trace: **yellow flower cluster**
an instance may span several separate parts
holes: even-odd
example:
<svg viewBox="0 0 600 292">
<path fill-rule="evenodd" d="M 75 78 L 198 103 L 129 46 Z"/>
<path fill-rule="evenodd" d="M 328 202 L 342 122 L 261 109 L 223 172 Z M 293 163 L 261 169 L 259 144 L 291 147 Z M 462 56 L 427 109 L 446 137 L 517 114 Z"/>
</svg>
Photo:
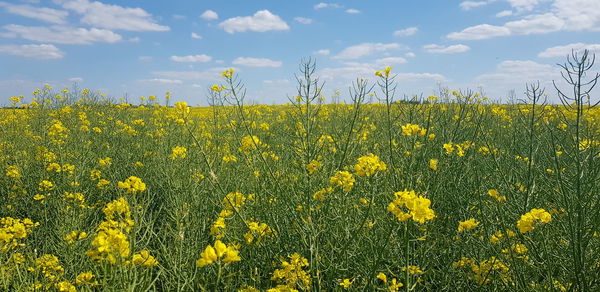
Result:
<svg viewBox="0 0 600 292">
<path fill-rule="evenodd" d="M 404 191 L 394 193 L 395 198 L 388 206 L 387 210 L 396 216 L 399 221 L 405 221 L 409 219 L 413 219 L 416 222 L 423 224 L 427 221 L 431 220 L 435 218 L 435 212 L 430 208 L 431 202 L 430 200 L 422 196 L 418 195 L 413 191 L 404 190 Z M 409 210 L 406 212 L 402 209 L 404 207 Z"/>
<path fill-rule="evenodd" d="M 227 154 L 222 157 L 222 161 L 225 163 L 237 162 L 237 157 L 231 154 Z"/>
<path fill-rule="evenodd" d="M 35 260 L 35 265 L 41 272 L 44 277 L 52 281 L 61 277 L 64 272 L 64 268 L 60 264 L 59 259 L 55 255 L 49 254 L 45 254 Z"/>
<path fill-rule="evenodd" d="M 21 178 L 22 176 L 17 166 L 8 166 L 6 169 L 6 176 L 10 178 L 15 178 L 13 179 Z"/>
<path fill-rule="evenodd" d="M 57 120 L 52 120 L 51 124 L 48 130 L 48 135 L 51 139 L 52 142 L 56 144 L 60 144 L 64 143 L 64 139 L 68 138 L 67 134 L 69 131 L 69 129 L 65 127 L 63 123 L 61 121 Z"/>
<path fill-rule="evenodd" d="M 172 159 L 182 158 L 181 159 L 188 157 L 187 156 L 187 150 L 185 147 L 179 146 L 177 146 L 172 149 L 172 153 L 168 156 Z"/>
<path fill-rule="evenodd" d="M 244 236 L 248 244 L 254 243 L 259 244 L 263 238 L 267 238 L 274 237 L 278 234 L 272 228 L 265 223 L 261 223 L 252 221 L 247 223 L 247 227 L 249 228 L 249 232 L 245 233 Z"/>
<path fill-rule="evenodd" d="M 386 164 L 382 161 L 381 161 L 379 157 L 371 153 L 369 154 L 358 158 L 358 163 L 354 167 L 355 171 L 358 176 L 371 176 L 378 172 L 387 170 Z"/>
<path fill-rule="evenodd" d="M 211 90 L 214 92 L 220 92 L 225 89 L 226 89 L 226 87 L 222 85 L 214 84 L 211 86 Z"/>
<path fill-rule="evenodd" d="M 96 234 L 91 244 L 95 248 L 85 253 L 93 259 L 100 261 L 106 261 L 112 264 L 116 264 L 119 260 L 129 257 L 130 253 L 130 245 L 126 233 L 130 231 L 134 224 L 132 219 L 129 205 L 125 198 L 122 197 L 107 204 L 103 211 L 105 215 L 105 221 L 102 222 L 97 229 Z"/>
<path fill-rule="evenodd" d="M 352 189 L 354 185 L 355 180 L 353 176 L 350 172 L 346 171 L 337 171 L 330 179 L 329 181 L 332 185 L 341 187 L 345 192 L 350 192 Z"/>
<path fill-rule="evenodd" d="M 68 174 L 71 175 L 74 173 L 75 167 L 74 165 L 70 164 L 64 164 L 61 166 L 60 164 L 56 163 L 51 163 L 47 166 L 46 171 L 52 172 L 56 172 L 58 173 L 63 172 Z"/>
<path fill-rule="evenodd" d="M 156 266 L 158 265 L 158 261 L 151 255 L 150 254 L 148 250 L 143 250 L 138 253 L 134 254 L 132 258 L 131 263 L 138 266 L 144 266 L 148 267 L 152 266 Z"/>
<path fill-rule="evenodd" d="M 475 228 L 481 223 L 472 217 L 471 219 L 464 221 L 459 222 L 458 228 L 458 232 L 462 232 L 470 230 Z"/>
<path fill-rule="evenodd" d="M 388 285 L 386 290 L 391 292 L 395 292 L 400 290 L 404 285 L 403 283 L 398 281 L 396 278 L 393 278 L 389 281 L 389 285 Z M 388 279 L 387 275 L 383 273 L 379 273 L 376 277 L 380 280 L 385 284 L 387 284 L 388 283 Z"/>
<path fill-rule="evenodd" d="M 25 244 L 19 242 L 19 240 L 25 239 L 28 235 L 32 233 L 32 229 L 40 224 L 39 222 L 34 222 L 30 219 L 27 218 L 23 219 L 17 219 L 9 217 L 0 218 L 0 251 L 6 252 L 18 246 L 24 246 Z"/>
<path fill-rule="evenodd" d="M 406 125 L 401 126 L 403 136 L 419 136 L 421 137 L 426 135 L 427 131 L 427 129 L 423 128 L 416 124 L 407 123 Z"/>
<path fill-rule="evenodd" d="M 549 213 L 543 209 L 537 209 L 535 208 L 527 213 L 521 216 L 520 220 L 518 220 L 517 225 L 518 228 L 521 233 L 525 233 L 534 230 L 534 222 L 539 221 L 544 224 L 545 224 L 551 221 L 553 216 Z"/>
<path fill-rule="evenodd" d="M 435 171 L 438 169 L 438 159 L 430 159 L 429 164 L 429 168 Z"/>
<path fill-rule="evenodd" d="M 329 194 L 333 193 L 334 189 L 331 187 L 327 187 L 329 188 L 324 188 L 317 191 L 313 194 L 313 199 L 321 201 L 323 201 L 327 198 L 325 197 L 328 193 Z"/>
<path fill-rule="evenodd" d="M 233 68 L 229 68 L 231 69 L 228 69 L 221 73 L 221 77 L 223 77 L 228 78 L 228 79 L 232 77 L 234 73 L 234 69 Z"/>
<path fill-rule="evenodd" d="M 489 241 L 494 244 L 499 242 L 502 241 L 505 237 L 512 238 L 516 236 L 516 235 L 517 234 L 510 230 L 506 230 L 506 232 L 498 231 L 491 236 L 490 237 Z"/>
<path fill-rule="evenodd" d="M 118 188 L 124 189 L 125 190 L 127 194 L 134 194 L 146 190 L 146 184 L 142 182 L 143 181 L 139 178 L 135 176 L 131 176 L 122 182 L 118 182 Z"/>
<path fill-rule="evenodd" d="M 381 77 L 389 77 L 389 75 L 391 71 L 392 67 L 387 66 L 383 71 L 376 71 L 375 74 L 376 76 Z"/>
<path fill-rule="evenodd" d="M 506 200 L 506 196 L 500 195 L 498 191 L 495 189 L 491 189 L 489 190 L 488 191 L 488 195 L 493 198 L 500 202 L 505 202 Z"/>
<path fill-rule="evenodd" d="M 50 191 L 54 190 L 55 186 L 54 185 L 51 181 L 46 180 L 42 180 L 38 185 L 38 190 L 42 192 L 46 191 Z"/>
<path fill-rule="evenodd" d="M 246 136 L 241 139 L 241 143 L 240 150 L 242 152 L 246 152 L 252 150 L 254 150 L 263 145 L 263 144 L 260 139 L 256 136 Z"/>
<path fill-rule="evenodd" d="M 64 239 L 68 244 L 72 244 L 77 240 L 81 240 L 87 238 L 87 233 L 85 232 L 80 232 L 76 230 L 74 230 L 64 237 Z"/>
<path fill-rule="evenodd" d="M 450 142 L 448 143 L 443 144 L 443 148 L 446 150 L 445 154 L 450 155 L 454 154 L 455 152 L 457 156 L 462 157 L 464 156 L 464 150 L 462 146 L 462 145 Z"/>
<path fill-rule="evenodd" d="M 220 260 L 226 264 L 234 262 L 241 261 L 238 251 L 235 246 L 231 245 L 227 245 L 223 243 L 219 240 L 215 240 L 214 247 L 209 244 L 201 254 L 199 259 L 196 262 L 196 266 L 203 267 L 211 264 Z"/>
<path fill-rule="evenodd" d="M 315 160 L 313 160 L 307 164 L 306 167 L 307 170 L 309 174 L 313 174 L 315 173 L 322 167 L 323 163 L 319 161 Z"/>
<path fill-rule="evenodd" d="M 489 284 L 494 280 L 494 276 L 498 276 L 502 282 L 507 283 L 511 283 L 510 270 L 506 264 L 505 264 L 499 259 L 493 256 L 488 259 L 483 261 L 478 264 L 475 259 L 468 258 L 464 257 L 460 260 L 452 264 L 454 268 L 465 267 L 469 267 L 473 274 L 468 277 L 475 281 L 480 285 Z"/>
<path fill-rule="evenodd" d="M 112 165 L 112 158 L 108 157 L 106 157 L 98 160 L 98 162 L 99 166 L 103 167 L 107 167 Z"/>
<path fill-rule="evenodd" d="M 188 106 L 187 102 L 186 102 L 180 101 L 182 102 L 175 102 L 174 105 L 180 113 L 184 116 L 190 113 L 190 109 Z"/>
<path fill-rule="evenodd" d="M 219 216 L 212 224 L 210 234 L 214 236 L 218 239 L 223 238 L 225 234 L 224 229 L 226 228 L 226 224 L 225 220 L 230 217 L 231 217 L 244 205 L 247 198 L 240 192 L 238 191 L 227 194 L 223 201 L 223 209 L 220 211 Z M 251 195 L 247 196 L 250 197 Z"/>
<path fill-rule="evenodd" d="M 308 272 L 303 269 L 309 265 L 308 260 L 297 253 L 295 253 L 288 257 L 289 261 L 282 258 L 280 259 L 281 263 L 281 269 L 276 269 L 273 273 L 271 280 L 278 282 L 280 284 L 275 291 L 287 291 L 285 290 L 280 290 L 285 288 L 294 289 L 297 287 L 304 290 L 309 290 L 311 281 L 311 278 Z"/>
</svg>

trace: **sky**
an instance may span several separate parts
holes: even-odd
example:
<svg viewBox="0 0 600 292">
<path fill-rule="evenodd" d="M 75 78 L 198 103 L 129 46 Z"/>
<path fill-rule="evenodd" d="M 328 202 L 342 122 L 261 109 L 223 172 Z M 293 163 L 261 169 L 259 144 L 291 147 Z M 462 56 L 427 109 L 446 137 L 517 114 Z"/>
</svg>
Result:
<svg viewBox="0 0 600 292">
<path fill-rule="evenodd" d="M 74 87 L 100 90 L 109 96 L 134 100 L 141 96 L 164 96 L 166 91 L 172 91 L 173 99 L 186 101 L 191 104 L 206 105 L 208 87 L 221 81 L 219 74 L 227 68 L 233 68 L 247 87 L 247 103 L 282 104 L 296 93 L 296 75 L 302 59 L 311 58 L 316 61 L 316 75 L 325 83 L 323 91 L 329 97 L 339 90 L 343 98 L 348 96 L 348 86 L 359 77 L 376 82 L 375 71 L 390 66 L 398 84 L 397 97 L 435 94 L 440 88 L 481 91 L 492 100 L 507 101 L 511 90 L 521 99 L 528 82 L 540 82 L 551 100 L 557 100 L 551 80 L 561 81 L 559 63 L 564 63 L 571 50 L 600 52 L 600 0 L 485 0 L 463 1 L 441 0 L 341 0 L 336 2 L 263 0 L 193 0 L 153 1 L 131 0 L 112 1 L 74 0 L 0 0 L 0 105 L 12 96 L 23 95 L 31 98 L 31 92 L 47 83 L 56 88 Z"/>
</svg>

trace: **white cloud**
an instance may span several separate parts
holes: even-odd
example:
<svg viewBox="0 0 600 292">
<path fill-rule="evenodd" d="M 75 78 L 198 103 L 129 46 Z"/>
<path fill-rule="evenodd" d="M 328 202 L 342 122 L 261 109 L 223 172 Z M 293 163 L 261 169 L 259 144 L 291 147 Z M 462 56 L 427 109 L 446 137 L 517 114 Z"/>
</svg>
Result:
<svg viewBox="0 0 600 292">
<path fill-rule="evenodd" d="M 485 24 L 469 27 L 460 32 L 449 33 L 448 38 L 452 39 L 467 40 L 485 39 L 499 36 L 518 35 L 541 34 L 559 31 L 600 31 L 600 1 L 596 0 L 508 0 L 512 7 L 521 13 L 535 9 L 543 2 L 553 2 L 545 11 L 540 10 L 537 14 L 526 15 L 518 20 L 508 22 L 501 26 L 496 26 Z M 498 13 L 496 17 L 503 17 L 513 15 L 512 11 L 506 10 Z"/>
<path fill-rule="evenodd" d="M 508 22 L 503 26 L 510 30 L 512 34 L 521 34 L 525 35 L 532 34 L 539 34 L 557 31 L 561 30 L 565 24 L 564 20 L 561 19 L 551 13 L 545 13 L 547 14 L 535 15 L 530 15 L 520 20 Z"/>
<path fill-rule="evenodd" d="M 356 9 L 351 8 L 344 11 L 347 13 L 350 14 L 357 14 L 361 13 L 360 11 Z"/>
<path fill-rule="evenodd" d="M 476 78 L 477 81 L 491 85 L 495 84 L 502 85 L 512 85 L 522 87 L 528 82 L 543 81 L 548 82 L 560 76 L 559 71 L 556 67 L 546 64 L 542 64 L 528 60 L 510 60 L 499 63 L 495 72 L 481 75 Z"/>
<path fill-rule="evenodd" d="M 325 56 L 330 54 L 330 50 L 326 49 L 319 49 L 321 50 L 314 51 L 313 54 L 321 55 L 325 55 Z"/>
<path fill-rule="evenodd" d="M 467 11 L 472 9 L 475 8 L 487 5 L 490 2 L 486 1 L 464 1 L 459 4 L 460 8 Z"/>
<path fill-rule="evenodd" d="M 196 81 L 201 80 L 217 80 L 222 72 L 230 68 L 222 67 L 211 68 L 206 70 L 200 71 L 154 71 L 150 73 L 153 75 L 159 77 L 159 79 L 165 79 L 188 80 L 192 80 Z"/>
<path fill-rule="evenodd" d="M 399 57 L 389 57 L 385 58 L 375 59 L 375 64 L 379 66 L 388 66 L 398 64 L 402 64 L 407 63 L 407 60 L 405 58 Z"/>
<path fill-rule="evenodd" d="M 373 78 L 375 71 L 382 69 L 372 65 L 356 63 L 358 64 L 349 63 L 350 66 L 335 68 L 325 68 L 319 71 L 318 75 L 325 80 L 335 81 L 340 79 L 345 80 L 355 80 L 360 77 Z M 433 82 L 447 80 L 443 75 L 434 73 L 398 73 L 398 82 L 413 82 L 426 81 Z"/>
<path fill-rule="evenodd" d="M 191 34 L 191 38 L 196 39 L 202 39 L 202 36 L 193 32 Z"/>
<path fill-rule="evenodd" d="M 274 30 L 289 30 L 289 27 L 286 22 L 276 15 L 267 10 L 260 10 L 252 16 L 240 16 L 228 19 L 220 23 L 219 26 L 223 28 L 227 32 L 231 34 L 238 32 L 253 31 L 258 32 L 262 32 Z"/>
<path fill-rule="evenodd" d="M 139 56 L 138 59 L 138 61 L 143 62 L 149 62 L 153 61 L 153 57 L 149 56 Z"/>
<path fill-rule="evenodd" d="M 583 30 L 600 31 L 600 1 L 596 0 L 555 0 L 552 7 L 554 14 L 565 21 L 565 29 L 574 31 Z"/>
<path fill-rule="evenodd" d="M 0 2 L 0 7 L 4 7 L 7 12 L 9 13 L 39 20 L 56 24 L 65 24 L 66 22 L 65 18 L 68 16 L 68 12 L 44 7 L 36 7 L 29 5 L 17 5 L 4 2 Z"/>
<path fill-rule="evenodd" d="M 175 62 L 199 62 L 203 63 L 211 61 L 213 59 L 209 56 L 204 54 L 200 54 L 201 55 L 176 56 L 171 56 L 170 59 Z"/>
<path fill-rule="evenodd" d="M 276 61 L 265 58 L 261 58 L 241 57 L 237 57 L 232 63 L 235 65 L 251 67 L 279 67 L 283 66 L 281 61 Z"/>
<path fill-rule="evenodd" d="M 511 10 L 504 10 L 502 11 L 497 13 L 496 16 L 496 17 L 501 18 L 501 17 L 505 17 L 513 15 L 513 11 Z"/>
<path fill-rule="evenodd" d="M 93 28 L 89 29 L 58 26 L 43 27 L 39 26 L 26 26 L 11 24 L 3 27 L 5 30 L 4 37 L 20 37 L 31 41 L 44 42 L 66 44 L 90 44 L 96 42 L 114 43 L 122 40 L 121 36 L 109 30 Z"/>
<path fill-rule="evenodd" d="M 431 44 L 429 45 L 425 45 L 423 48 L 429 53 L 444 54 L 448 54 L 461 53 L 466 52 L 470 50 L 470 47 L 462 44 L 453 45 L 447 46 L 443 46 L 435 44 Z"/>
<path fill-rule="evenodd" d="M 393 35 L 399 37 L 411 36 L 417 33 L 418 32 L 418 28 L 416 27 L 410 27 L 403 29 L 394 31 Z"/>
<path fill-rule="evenodd" d="M 511 34 L 511 32 L 508 28 L 501 26 L 495 26 L 487 24 L 483 24 L 475 26 L 466 28 L 460 32 L 456 32 L 450 33 L 447 37 L 451 39 L 458 40 L 479 40 L 491 38 L 501 36 L 507 36 Z"/>
<path fill-rule="evenodd" d="M 293 19 L 297 22 L 298 22 L 302 24 L 310 24 L 314 21 L 313 20 L 309 18 L 300 17 L 296 17 Z"/>
<path fill-rule="evenodd" d="M 210 10 L 207 10 L 201 14 L 200 17 L 201 18 L 205 20 L 215 20 L 219 18 L 218 14 L 214 11 Z"/>
<path fill-rule="evenodd" d="M 344 7 L 338 4 L 330 3 L 326 3 L 322 2 L 315 5 L 314 4 L 314 9 L 332 8 L 341 8 Z"/>
<path fill-rule="evenodd" d="M 55 2 L 60 3 L 63 8 L 70 10 L 82 15 L 81 22 L 96 27 L 117 30 L 140 31 L 167 31 L 171 29 L 167 26 L 163 26 L 156 23 L 151 14 L 140 8 L 131 8 L 115 5 L 105 4 L 97 1 L 91 2 L 87 0 L 55 0 Z"/>
<path fill-rule="evenodd" d="M 511 6 L 519 11 L 530 11 L 534 9 L 536 5 L 543 1 L 544 0 L 507 0 Z"/>
<path fill-rule="evenodd" d="M 83 83 L 84 81 L 85 80 L 81 77 L 71 77 L 73 78 L 69 78 L 68 81 L 72 83 Z"/>
<path fill-rule="evenodd" d="M 53 45 L 45 44 L 39 45 L 0 45 L 0 54 L 5 54 L 24 57 L 28 58 L 39 59 L 60 59 L 64 57 L 65 53 Z"/>
<path fill-rule="evenodd" d="M 395 43 L 391 43 L 387 44 L 381 43 L 362 43 L 362 44 L 351 46 L 346 48 L 340 53 L 333 58 L 338 59 L 356 59 L 376 53 L 384 53 L 390 50 L 400 49 L 402 45 Z"/>
<path fill-rule="evenodd" d="M 137 80 L 140 82 L 146 83 L 165 84 L 182 84 L 183 82 L 182 80 L 172 79 L 155 78 L 153 79 L 147 79 Z"/>
<path fill-rule="evenodd" d="M 416 57 L 416 54 L 412 52 L 409 52 L 404 55 L 407 57 L 413 58 Z"/>
<path fill-rule="evenodd" d="M 290 83 L 290 80 L 286 79 L 276 79 L 274 80 L 263 80 L 263 83 L 268 84 L 277 85 L 281 85 Z"/>
<path fill-rule="evenodd" d="M 561 46 L 557 46 L 549 48 L 538 54 L 538 57 L 543 58 L 564 58 L 569 55 L 574 51 L 577 52 L 581 52 L 586 49 L 593 53 L 600 54 L 600 44 L 571 43 L 573 44 L 569 44 Z"/>
</svg>

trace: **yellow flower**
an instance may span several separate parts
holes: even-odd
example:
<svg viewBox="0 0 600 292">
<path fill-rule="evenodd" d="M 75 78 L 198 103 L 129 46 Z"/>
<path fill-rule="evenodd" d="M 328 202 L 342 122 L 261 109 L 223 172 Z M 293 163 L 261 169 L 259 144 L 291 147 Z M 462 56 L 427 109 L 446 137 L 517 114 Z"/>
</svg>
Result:
<svg viewBox="0 0 600 292">
<path fill-rule="evenodd" d="M 387 168 L 386 164 L 382 161 L 381 161 L 379 157 L 371 153 L 369 154 L 358 158 L 358 163 L 354 166 L 357 176 L 373 176 L 376 172 L 385 171 Z"/>
<path fill-rule="evenodd" d="M 93 285 L 98 283 L 96 282 L 91 281 L 93 280 L 94 276 L 92 272 L 82 272 L 76 276 L 75 284 L 78 285 L 88 284 L 92 284 Z"/>
<path fill-rule="evenodd" d="M 8 166 L 6 170 L 6 176 L 10 178 L 21 178 L 22 176 L 20 172 L 18 167 L 16 166 Z"/>
<path fill-rule="evenodd" d="M 498 191 L 495 189 L 492 189 L 488 190 L 488 195 L 493 198 L 500 202 L 504 202 L 506 201 L 506 197 L 504 196 L 500 196 Z"/>
<path fill-rule="evenodd" d="M 112 165 L 112 158 L 108 157 L 101 159 L 99 159 L 99 166 L 103 167 L 107 167 Z"/>
<path fill-rule="evenodd" d="M 220 92 L 226 88 L 225 86 L 221 85 L 221 86 L 217 84 L 213 84 L 211 88 L 212 91 L 216 92 Z"/>
<path fill-rule="evenodd" d="M 134 194 L 146 190 L 146 184 L 142 182 L 143 181 L 139 178 L 135 176 L 131 176 L 122 182 L 118 182 L 118 188 L 124 189 L 125 190 L 127 194 Z"/>
<path fill-rule="evenodd" d="M 435 171 L 436 170 L 438 169 L 438 159 L 430 159 L 429 164 L 429 168 Z"/>
<path fill-rule="evenodd" d="M 199 259 L 195 262 L 198 267 L 203 267 L 211 264 L 222 258 L 224 263 L 228 263 L 240 261 L 239 253 L 235 247 L 236 246 L 230 245 L 228 246 L 220 241 L 221 240 L 216 240 L 214 246 L 208 245 L 205 249 L 201 254 Z"/>
<path fill-rule="evenodd" d="M 458 232 L 462 232 L 473 229 L 479 225 L 481 223 L 473 218 L 470 219 L 465 221 L 463 221 L 459 222 L 458 228 Z"/>
<path fill-rule="evenodd" d="M 425 136 L 427 129 L 425 129 L 415 124 L 408 123 L 405 125 L 401 126 L 403 136 Z"/>
<path fill-rule="evenodd" d="M 518 220 L 517 225 L 518 228 L 521 233 L 525 233 L 534 230 L 534 224 L 537 220 L 544 224 L 549 223 L 552 219 L 551 214 L 543 209 L 538 209 L 534 208 L 529 212 L 521 216 L 520 220 Z"/>
<path fill-rule="evenodd" d="M 387 276 L 383 273 L 379 273 L 376 277 L 385 283 L 387 283 Z"/>
<path fill-rule="evenodd" d="M 313 174 L 318 171 L 318 170 L 323 164 L 323 163 L 316 160 L 312 160 L 311 162 L 306 165 L 306 168 L 309 173 L 309 174 Z"/>
<path fill-rule="evenodd" d="M 228 69 L 221 73 L 221 77 L 230 78 L 232 77 L 234 73 L 234 69 L 233 68 L 229 68 L 231 69 Z"/>
<path fill-rule="evenodd" d="M 395 278 L 393 278 L 390 282 L 390 286 L 388 286 L 388 291 L 392 292 L 393 291 L 399 291 L 400 288 L 404 286 L 404 284 L 400 282 Z"/>
<path fill-rule="evenodd" d="M 187 155 L 187 150 L 185 147 L 179 146 L 177 146 L 172 149 L 172 152 L 169 157 L 172 159 L 183 158 L 185 158 Z"/>
<path fill-rule="evenodd" d="M 435 212 L 430 208 L 431 202 L 430 200 L 417 194 L 413 191 L 404 191 L 394 193 L 395 198 L 388 206 L 387 210 L 396 216 L 399 221 L 405 221 L 412 218 L 414 221 L 422 224 L 435 218 Z M 407 208 L 408 212 L 404 211 L 403 208 Z"/>
<path fill-rule="evenodd" d="M 147 266 L 147 267 L 159 265 L 156 259 L 151 255 L 150 254 L 148 250 L 142 250 L 142 251 L 133 255 L 132 262 L 134 265 L 143 266 Z"/>
<path fill-rule="evenodd" d="M 54 190 L 54 185 L 51 181 L 45 180 L 43 180 L 43 181 L 39 183 L 39 187 L 38 190 L 41 191 L 41 192 Z"/>
<path fill-rule="evenodd" d="M 304 270 L 309 264 L 307 259 L 301 256 L 297 253 L 295 253 L 290 256 L 288 256 L 289 260 L 286 260 L 282 258 L 280 259 L 281 263 L 281 268 L 274 271 L 271 280 L 277 281 L 279 283 L 285 284 L 285 287 L 292 288 L 299 286 L 304 290 L 309 290 L 310 286 L 311 278 L 309 273 Z"/>
<path fill-rule="evenodd" d="M 352 189 L 354 185 L 355 180 L 352 174 L 347 171 L 337 171 L 330 179 L 330 184 L 337 186 L 342 187 L 345 192 L 350 192 Z"/>
<path fill-rule="evenodd" d="M 346 278 L 341 281 L 340 281 L 339 285 L 345 288 L 346 289 L 347 289 L 352 285 L 353 281 L 349 279 Z"/>
<path fill-rule="evenodd" d="M 76 292 L 77 290 L 75 286 L 68 281 L 62 281 L 58 283 L 56 283 L 56 288 L 58 291 L 65 292 Z"/>
</svg>

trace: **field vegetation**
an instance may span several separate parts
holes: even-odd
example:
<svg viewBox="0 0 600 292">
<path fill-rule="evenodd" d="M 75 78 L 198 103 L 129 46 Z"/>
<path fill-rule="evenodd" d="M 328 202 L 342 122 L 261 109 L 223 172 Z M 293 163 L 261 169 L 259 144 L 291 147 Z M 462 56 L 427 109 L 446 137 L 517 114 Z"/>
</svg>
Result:
<svg viewBox="0 0 600 292">
<path fill-rule="evenodd" d="M 481 93 L 443 89 L 434 96 L 400 99 L 401 84 L 390 67 L 374 73 L 375 82 L 359 78 L 343 97 L 348 102 L 335 102 L 339 97 L 323 96 L 323 85 L 315 76 L 315 62 L 303 61 L 297 76 L 298 90 L 284 106 L 246 105 L 244 83 L 234 70 L 227 70 L 209 92 L 210 107 L 188 107 L 184 101 L 171 104 L 171 96 L 142 98 L 137 105 L 107 98 L 92 90 L 42 88 L 34 92 L 32 101 L 23 104 L 23 97 L 11 97 L 9 107 L 0 112 L 0 291 L 462 291 L 600 291 L 600 109 L 593 105 L 592 89 L 598 77 L 586 76 L 594 62 L 588 53 L 572 56 L 564 66 L 565 80 L 557 83 L 562 92 L 528 84 L 523 101 L 517 104 L 493 103 Z M 558 95 L 563 104 L 549 104 L 546 98 Z"/>
</svg>

